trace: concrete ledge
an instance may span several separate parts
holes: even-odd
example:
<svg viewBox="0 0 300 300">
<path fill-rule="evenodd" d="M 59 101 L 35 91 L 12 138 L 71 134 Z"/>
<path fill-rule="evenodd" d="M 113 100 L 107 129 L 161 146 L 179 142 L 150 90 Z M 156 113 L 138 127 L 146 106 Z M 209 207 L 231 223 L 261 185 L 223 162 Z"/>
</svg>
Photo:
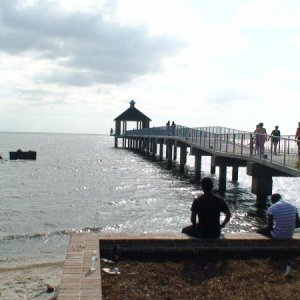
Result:
<svg viewBox="0 0 300 300">
<path fill-rule="evenodd" d="M 196 253 L 209 250 L 232 251 L 255 251 L 259 250 L 276 251 L 300 251 L 300 234 L 295 234 L 294 238 L 290 240 L 275 240 L 256 233 L 249 234 L 224 234 L 221 239 L 201 239 L 190 237 L 184 234 L 158 235 L 136 235 L 132 236 L 124 235 L 119 235 L 101 236 L 99 240 L 100 242 L 101 255 L 111 254 L 115 248 L 120 252 L 125 253 L 192 253 Z"/>
</svg>

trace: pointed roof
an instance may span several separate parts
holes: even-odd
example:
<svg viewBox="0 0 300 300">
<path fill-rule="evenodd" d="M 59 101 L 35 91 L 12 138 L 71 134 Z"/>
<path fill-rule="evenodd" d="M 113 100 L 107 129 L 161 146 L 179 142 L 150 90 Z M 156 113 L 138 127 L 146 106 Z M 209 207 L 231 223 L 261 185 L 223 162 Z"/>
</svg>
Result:
<svg viewBox="0 0 300 300">
<path fill-rule="evenodd" d="M 135 102 L 136 101 L 132 100 L 130 102 L 130 107 L 116 118 L 115 117 L 114 121 L 151 121 L 151 119 L 149 118 L 140 111 L 139 110 L 135 108 Z"/>
</svg>

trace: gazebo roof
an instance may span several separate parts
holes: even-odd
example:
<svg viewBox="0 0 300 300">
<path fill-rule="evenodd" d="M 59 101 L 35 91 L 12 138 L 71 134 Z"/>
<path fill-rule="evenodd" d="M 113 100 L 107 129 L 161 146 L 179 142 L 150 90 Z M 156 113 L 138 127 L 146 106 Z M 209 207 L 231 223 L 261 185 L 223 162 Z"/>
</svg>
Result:
<svg viewBox="0 0 300 300">
<path fill-rule="evenodd" d="M 115 117 L 114 121 L 151 121 L 151 119 L 145 115 L 140 111 L 134 107 L 135 103 L 132 99 L 130 102 L 130 107 L 116 118 Z"/>
</svg>

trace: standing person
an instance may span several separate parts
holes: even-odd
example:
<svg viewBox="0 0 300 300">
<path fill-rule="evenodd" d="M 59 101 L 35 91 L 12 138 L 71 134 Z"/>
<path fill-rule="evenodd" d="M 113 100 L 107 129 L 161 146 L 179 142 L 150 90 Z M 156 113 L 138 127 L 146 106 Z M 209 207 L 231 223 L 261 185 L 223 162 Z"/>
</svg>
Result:
<svg viewBox="0 0 300 300">
<path fill-rule="evenodd" d="M 174 137 L 175 133 L 176 125 L 174 121 L 173 120 L 171 126 L 172 130 L 172 134 Z"/>
<path fill-rule="evenodd" d="M 256 137 L 258 141 L 258 150 L 260 158 L 262 158 L 264 155 L 264 145 L 266 141 L 267 137 L 265 128 L 263 127 L 263 123 L 259 123 L 258 125 L 258 129 L 256 131 L 257 134 Z"/>
<path fill-rule="evenodd" d="M 264 227 L 257 230 L 257 232 L 271 237 L 277 239 L 291 239 L 294 233 L 294 229 L 300 226 L 299 214 L 298 216 L 297 208 L 293 205 L 283 200 L 280 194 L 276 193 L 271 196 L 271 202 L 272 204 L 267 211 L 267 215 L 268 223 L 267 227 Z"/>
<path fill-rule="evenodd" d="M 167 135 L 169 135 L 170 127 L 170 122 L 169 120 L 166 124 Z"/>
<path fill-rule="evenodd" d="M 257 123 L 256 128 L 254 132 L 253 140 L 254 146 L 254 153 L 255 155 L 259 153 L 259 142 L 257 132 L 258 134 L 259 128 L 259 123 L 258 125 Z"/>
<path fill-rule="evenodd" d="M 271 141 L 274 153 L 274 155 L 277 155 L 277 146 L 280 140 L 280 131 L 278 126 L 275 126 L 275 128 L 271 133 Z"/>
<path fill-rule="evenodd" d="M 221 198 L 212 193 L 213 183 L 212 179 L 208 177 L 204 177 L 201 181 L 201 185 L 203 190 L 203 194 L 194 200 L 191 209 L 191 221 L 192 225 L 190 225 L 182 229 L 182 233 L 201 238 L 219 238 L 221 233 L 221 228 L 224 228 L 231 218 L 231 214 L 229 209 L 225 201 Z M 221 212 L 225 214 L 225 220 L 220 224 L 220 218 Z M 198 217 L 198 224 L 197 221 L 197 215 Z"/>
<path fill-rule="evenodd" d="M 297 143 L 298 151 L 298 156 L 300 159 L 300 121 L 298 124 L 298 127 L 296 131 L 295 138 Z"/>
<path fill-rule="evenodd" d="M 265 123 L 261 122 L 259 124 L 261 127 L 264 134 L 267 134 L 267 132 L 265 128 L 264 129 L 264 124 Z"/>
</svg>

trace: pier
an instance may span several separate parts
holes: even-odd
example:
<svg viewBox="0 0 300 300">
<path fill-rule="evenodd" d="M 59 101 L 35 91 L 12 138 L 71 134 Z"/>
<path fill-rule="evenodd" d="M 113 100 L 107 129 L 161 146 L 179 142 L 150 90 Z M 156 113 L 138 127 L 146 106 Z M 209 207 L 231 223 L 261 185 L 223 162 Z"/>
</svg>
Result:
<svg viewBox="0 0 300 300">
<path fill-rule="evenodd" d="M 180 172 L 184 173 L 188 155 L 194 156 L 195 181 L 201 180 L 202 162 L 202 156 L 210 156 L 211 166 L 210 170 L 211 174 L 215 174 L 217 166 L 219 171 L 218 178 L 219 193 L 226 193 L 227 171 L 229 166 L 232 170 L 231 181 L 238 182 L 239 167 L 245 167 L 248 175 L 252 177 L 251 192 L 256 195 L 256 204 L 260 206 L 264 206 L 268 196 L 272 194 L 273 181 L 273 177 L 300 177 L 300 161 L 298 156 L 297 147 L 294 136 L 281 136 L 276 155 L 275 155 L 270 135 L 266 135 L 266 139 L 264 153 L 260 154 L 256 152 L 255 141 L 255 133 L 217 126 L 211 127 L 204 127 L 190 128 L 182 125 L 168 126 L 170 125 L 150 128 L 150 121 L 152 120 L 135 108 L 135 102 L 132 100 L 129 108 L 115 119 L 114 145 L 118 148 L 121 141 L 121 147 L 150 157 L 154 160 L 162 161 L 166 161 L 169 166 L 178 162 Z M 127 121 L 136 122 L 136 129 L 131 130 L 127 130 Z"/>
</svg>

